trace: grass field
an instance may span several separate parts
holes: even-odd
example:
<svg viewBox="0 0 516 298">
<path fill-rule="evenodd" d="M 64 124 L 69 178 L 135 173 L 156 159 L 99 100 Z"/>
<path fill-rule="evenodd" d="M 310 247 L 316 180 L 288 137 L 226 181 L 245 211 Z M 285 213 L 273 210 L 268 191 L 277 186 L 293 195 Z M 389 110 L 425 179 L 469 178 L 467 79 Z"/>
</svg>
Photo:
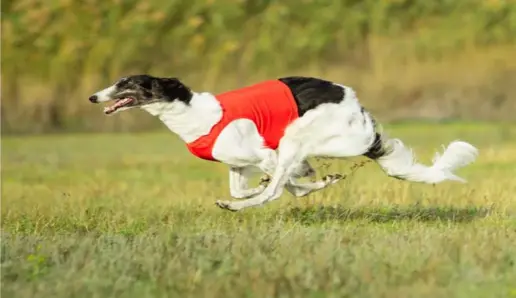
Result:
<svg viewBox="0 0 516 298">
<path fill-rule="evenodd" d="M 385 127 L 391 136 L 400 137 L 415 149 L 420 160 L 428 163 L 435 149 L 457 138 L 469 141 L 480 148 L 480 156 L 476 163 L 459 172 L 470 184 L 445 183 L 434 186 L 409 183 L 386 177 L 374 163 L 368 163 L 337 185 L 302 199 L 296 199 L 285 193 L 281 199 L 263 207 L 233 213 L 217 209 L 215 199 L 229 198 L 227 170 L 224 165 L 194 159 L 174 135 L 167 132 L 132 134 L 85 134 L 2 138 L 2 235 L 2 297 L 365 297 L 516 297 L 516 126 L 487 124 L 399 124 Z M 337 172 L 349 175 L 353 162 L 366 159 L 359 158 L 354 161 L 315 162 L 321 175 Z"/>
</svg>

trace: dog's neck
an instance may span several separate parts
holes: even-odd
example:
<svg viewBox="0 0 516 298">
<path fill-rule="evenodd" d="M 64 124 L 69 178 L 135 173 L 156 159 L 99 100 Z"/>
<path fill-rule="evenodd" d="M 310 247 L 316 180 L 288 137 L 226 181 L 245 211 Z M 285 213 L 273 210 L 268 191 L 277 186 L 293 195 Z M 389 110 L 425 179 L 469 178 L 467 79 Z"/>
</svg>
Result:
<svg viewBox="0 0 516 298">
<path fill-rule="evenodd" d="M 158 117 L 168 128 L 179 136 L 185 143 L 190 143 L 202 136 L 208 134 L 214 125 L 219 122 L 222 117 L 222 109 L 219 103 L 213 95 L 209 93 L 194 93 L 188 105 L 178 100 L 171 102 L 157 102 L 140 107 L 153 115 Z"/>
</svg>

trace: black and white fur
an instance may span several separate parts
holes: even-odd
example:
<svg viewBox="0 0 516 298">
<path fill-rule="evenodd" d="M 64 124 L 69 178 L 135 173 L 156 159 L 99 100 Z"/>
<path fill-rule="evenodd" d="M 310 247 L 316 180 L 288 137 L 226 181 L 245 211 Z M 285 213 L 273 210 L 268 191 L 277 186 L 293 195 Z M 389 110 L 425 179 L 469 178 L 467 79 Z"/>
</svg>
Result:
<svg viewBox="0 0 516 298">
<path fill-rule="evenodd" d="M 313 175 L 315 172 L 306 159 L 310 157 L 346 158 L 363 155 L 375 160 L 387 175 L 404 180 L 433 184 L 449 180 L 466 182 L 461 178 L 455 175 L 453 171 L 474 161 L 478 153 L 477 149 L 468 143 L 460 141 L 451 142 L 441 156 L 436 155 L 431 167 L 415 162 L 413 152 L 398 139 L 388 139 L 378 128 L 373 118 L 360 104 L 352 88 L 317 78 L 303 77 L 286 77 L 278 79 L 290 88 L 298 107 L 299 117 L 287 127 L 276 151 L 263 146 L 264 142 L 253 122 L 247 119 L 237 119 L 227 125 L 216 140 L 212 153 L 215 159 L 229 166 L 230 195 L 240 201 L 216 201 L 219 207 L 235 211 L 264 204 L 279 198 L 284 189 L 299 197 L 324 188 L 338 181 L 341 175 L 329 175 L 322 180 L 310 183 L 298 183 L 296 179 Z M 221 119 L 223 111 L 213 94 L 206 92 L 198 93 L 193 91 L 176 78 L 162 78 L 145 75 L 138 75 L 123 78 L 112 86 L 98 92 L 90 97 L 91 102 L 104 102 L 116 100 L 116 109 L 107 109 L 111 113 L 135 107 L 140 107 L 158 118 L 184 141 L 188 143 L 210 132 L 211 128 Z M 248 177 L 257 170 L 272 177 L 268 184 L 262 183 L 253 189 L 248 187 Z"/>
</svg>

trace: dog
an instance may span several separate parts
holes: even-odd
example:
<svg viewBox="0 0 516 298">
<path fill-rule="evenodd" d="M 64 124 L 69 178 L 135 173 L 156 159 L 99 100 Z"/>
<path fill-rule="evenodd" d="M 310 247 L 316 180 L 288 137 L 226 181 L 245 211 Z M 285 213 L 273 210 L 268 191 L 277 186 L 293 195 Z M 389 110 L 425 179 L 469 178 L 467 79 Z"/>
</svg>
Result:
<svg viewBox="0 0 516 298">
<path fill-rule="evenodd" d="M 307 161 L 308 157 L 345 158 L 364 156 L 375 161 L 388 176 L 414 182 L 434 184 L 449 180 L 467 182 L 452 172 L 473 162 L 478 154 L 477 148 L 464 141 L 452 141 L 441 155 L 437 154 L 431 166 L 426 166 L 415 161 L 412 150 L 406 147 L 401 140 L 388 138 L 372 116 L 359 102 L 354 90 L 350 87 L 315 77 L 286 77 L 268 80 L 234 90 L 215 95 L 208 92 L 195 92 L 177 78 L 157 77 L 146 74 L 123 77 L 111 86 L 95 93 L 88 98 L 91 103 L 115 102 L 104 108 L 104 113 L 109 115 L 133 108 L 138 107 L 157 117 L 186 143 L 187 148 L 193 155 L 206 160 L 224 163 L 229 166 L 230 195 L 237 200 L 217 200 L 216 205 L 223 209 L 234 211 L 265 204 L 279 198 L 285 189 L 297 197 L 302 197 L 336 183 L 344 177 L 338 174 L 325 176 L 322 180 L 301 184 L 298 178 L 313 177 L 315 171 Z M 254 188 L 248 188 L 248 178 L 255 172 L 262 172 L 270 177 L 270 181 L 264 181 Z"/>
</svg>

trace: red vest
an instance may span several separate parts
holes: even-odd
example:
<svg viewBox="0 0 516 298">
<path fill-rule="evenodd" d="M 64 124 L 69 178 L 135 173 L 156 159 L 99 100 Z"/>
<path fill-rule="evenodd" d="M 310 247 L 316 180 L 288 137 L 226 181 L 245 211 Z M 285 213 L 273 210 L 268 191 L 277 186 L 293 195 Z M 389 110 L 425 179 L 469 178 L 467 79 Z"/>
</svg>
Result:
<svg viewBox="0 0 516 298">
<path fill-rule="evenodd" d="M 212 155 L 213 146 L 217 138 L 223 129 L 231 122 L 238 119 L 248 119 L 254 122 L 257 128 L 259 133 L 264 139 L 264 146 L 271 149 L 277 148 L 287 126 L 293 121 L 298 118 L 298 112 L 295 100 L 288 86 L 278 80 L 270 80 L 239 89 L 223 93 L 215 96 L 219 102 L 223 112 L 221 120 L 213 126 L 210 132 L 192 142 L 187 144 L 189 151 L 196 156 L 202 159 L 215 161 Z"/>
</svg>

